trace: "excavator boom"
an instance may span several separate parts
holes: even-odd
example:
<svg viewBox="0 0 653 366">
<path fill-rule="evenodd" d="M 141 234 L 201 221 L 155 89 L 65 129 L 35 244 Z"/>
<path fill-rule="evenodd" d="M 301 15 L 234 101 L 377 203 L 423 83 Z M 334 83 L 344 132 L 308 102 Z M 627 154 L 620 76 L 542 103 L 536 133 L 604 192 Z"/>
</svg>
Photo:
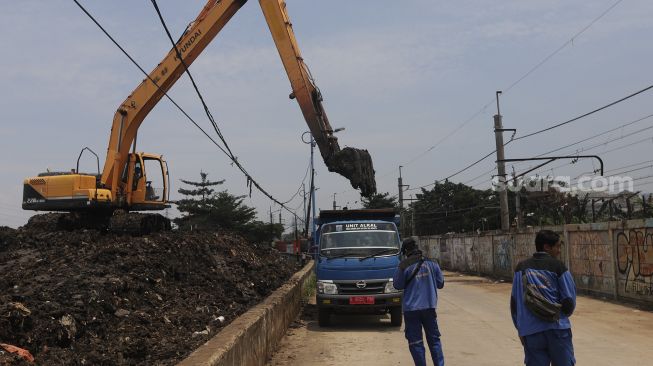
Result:
<svg viewBox="0 0 653 366">
<path fill-rule="evenodd" d="M 262 10 L 292 87 L 291 97 L 297 100 L 306 122 L 329 171 L 336 172 L 350 180 L 352 187 L 360 189 L 363 196 L 368 196 L 376 192 L 374 173 L 371 157 L 367 150 L 348 148 L 341 150 L 322 104 L 322 95 L 314 83 L 313 79 L 301 55 L 286 8 L 285 0 L 259 0 Z"/>
<path fill-rule="evenodd" d="M 124 167 L 127 162 L 129 150 L 136 139 L 137 132 L 144 119 L 164 95 L 183 74 L 185 70 L 184 63 L 188 66 L 192 63 L 247 0 L 209 0 L 198 16 L 190 25 L 177 43 L 177 47 L 183 58 L 183 63 L 179 60 L 175 49 L 171 49 L 159 65 L 141 83 L 120 106 L 114 116 L 105 163 L 101 178 L 101 184 L 110 188 L 113 197 L 117 197 L 120 185 L 119 181 Z"/>
<path fill-rule="evenodd" d="M 134 90 L 119 107 L 114 115 L 104 167 L 101 173 L 79 173 L 79 167 L 69 172 L 55 172 L 24 179 L 23 209 L 38 210 L 92 213 L 100 213 L 103 220 L 112 215 L 118 210 L 129 211 L 161 210 L 168 207 L 168 174 L 166 162 L 161 156 L 136 151 L 136 141 L 138 129 L 148 114 L 179 78 L 247 0 L 209 0 L 195 20 L 188 27 L 175 46 L 143 81 Z M 340 149 L 322 105 L 322 98 L 301 56 L 286 10 L 285 2 L 281 0 L 260 0 L 260 4 L 292 86 L 292 95 L 298 102 L 311 133 L 329 170 L 340 174 L 349 179 L 353 187 L 360 188 L 364 197 L 375 193 L 374 172 L 370 155 L 366 150 L 350 148 Z M 157 187 L 152 173 L 158 173 L 161 178 L 162 189 Z M 160 226 L 158 220 L 146 226 Z"/>
</svg>

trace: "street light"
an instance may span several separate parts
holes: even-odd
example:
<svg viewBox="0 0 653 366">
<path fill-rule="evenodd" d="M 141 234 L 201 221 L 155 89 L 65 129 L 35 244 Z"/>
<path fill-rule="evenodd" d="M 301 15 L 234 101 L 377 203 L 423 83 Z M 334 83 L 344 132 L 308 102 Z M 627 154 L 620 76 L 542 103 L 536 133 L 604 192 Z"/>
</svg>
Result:
<svg viewBox="0 0 653 366">
<path fill-rule="evenodd" d="M 311 197 L 309 204 L 312 208 L 312 216 L 314 220 L 316 216 L 316 204 L 315 191 L 317 190 L 314 186 L 314 178 L 315 174 L 314 161 L 314 148 L 316 144 L 314 137 L 310 131 L 305 131 L 301 137 L 302 141 L 306 144 L 310 144 L 311 149 L 310 152 L 311 181 L 310 191 Z M 315 224 L 313 220 L 311 220 L 311 232 L 314 241 L 315 233 Z M 343 126 L 332 131 L 332 133 L 335 133 L 346 130 Z M 306 138 L 307 133 L 310 137 L 310 139 Z"/>
<path fill-rule="evenodd" d="M 302 141 L 306 144 L 310 144 L 310 164 L 311 172 L 310 195 L 309 207 L 312 207 L 312 214 L 313 220 L 307 220 L 306 225 L 306 229 L 308 229 L 309 221 L 311 226 L 311 236 L 315 241 L 315 226 L 314 219 L 316 215 L 316 210 L 315 205 L 316 201 L 315 196 L 314 177 L 315 173 L 314 164 L 314 148 L 316 144 L 314 139 L 310 131 L 305 131 L 301 137 Z M 305 137 L 308 133 L 311 139 L 307 142 Z"/>
</svg>

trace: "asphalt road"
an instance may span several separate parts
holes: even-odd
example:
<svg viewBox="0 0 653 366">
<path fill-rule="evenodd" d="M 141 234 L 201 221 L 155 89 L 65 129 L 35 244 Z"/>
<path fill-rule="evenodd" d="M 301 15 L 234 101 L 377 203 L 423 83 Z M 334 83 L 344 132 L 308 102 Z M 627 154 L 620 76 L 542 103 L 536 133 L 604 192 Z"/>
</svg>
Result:
<svg viewBox="0 0 653 366">
<path fill-rule="evenodd" d="M 484 278 L 447 273 L 445 287 L 439 294 L 438 316 L 446 365 L 502 366 L 523 364 L 523 351 L 510 319 L 509 306 L 510 284 L 491 281 Z M 331 327 L 320 329 L 313 315 L 314 306 L 308 305 L 305 315 L 292 326 L 269 362 L 268 366 L 295 365 L 413 365 L 403 333 L 403 328 L 392 327 L 388 316 L 335 316 Z M 572 318 L 572 327 L 576 356 L 578 365 L 649 365 L 653 363 L 653 313 L 635 308 L 587 297 L 579 297 L 576 311 Z"/>
</svg>

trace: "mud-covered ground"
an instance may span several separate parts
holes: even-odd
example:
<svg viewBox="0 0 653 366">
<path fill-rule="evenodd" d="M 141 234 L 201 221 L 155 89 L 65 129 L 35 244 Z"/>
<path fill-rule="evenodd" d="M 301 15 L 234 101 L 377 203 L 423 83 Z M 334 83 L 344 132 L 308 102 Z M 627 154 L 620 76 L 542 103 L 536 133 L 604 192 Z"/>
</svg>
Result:
<svg viewBox="0 0 653 366">
<path fill-rule="evenodd" d="M 298 269 L 266 245 L 255 245 L 244 242 L 240 237 L 226 233 L 186 233 L 166 232 L 137 237 L 118 235 L 89 230 L 73 231 L 54 231 L 35 222 L 17 230 L 0 226 L 0 342 L 27 349 L 33 354 L 38 365 L 171 365 L 182 359 L 239 315 L 263 299 L 287 280 Z M 24 364 L 18 358 L 0 351 L 0 365 Z"/>
</svg>

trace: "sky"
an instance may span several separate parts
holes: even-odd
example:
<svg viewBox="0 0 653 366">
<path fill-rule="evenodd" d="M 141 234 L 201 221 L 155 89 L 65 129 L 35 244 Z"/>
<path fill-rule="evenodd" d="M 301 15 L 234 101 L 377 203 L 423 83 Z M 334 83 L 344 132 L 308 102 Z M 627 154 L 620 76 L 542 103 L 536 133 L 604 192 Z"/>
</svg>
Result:
<svg viewBox="0 0 653 366">
<path fill-rule="evenodd" d="M 653 2 L 646 0 L 506 0 L 408 1 L 370 0 L 287 0 L 287 7 L 301 51 L 323 95 L 326 110 L 333 128 L 346 127 L 338 134 L 340 145 L 367 149 L 373 157 L 378 190 L 396 195 L 400 165 L 407 199 L 421 192 L 419 188 L 451 175 L 495 149 L 493 115 L 497 113 L 495 91 L 502 90 L 500 105 L 504 128 L 517 128 L 517 137 L 560 123 L 622 98 L 653 84 L 653 48 L 649 47 L 653 31 Z M 33 213 L 21 210 L 22 179 L 45 171 L 74 169 L 79 151 L 86 146 L 97 152 L 103 165 L 113 115 L 118 106 L 144 78 L 138 69 L 110 42 L 73 1 L 4 1 L 0 1 L 0 38 L 4 57 L 0 57 L 0 226 L 21 227 Z M 287 201 L 304 184 L 311 150 L 301 137 L 308 128 L 295 101 L 289 99 L 290 86 L 257 1 L 248 1 L 189 68 L 234 154 L 259 184 L 280 201 Z M 620 128 L 616 128 L 653 114 L 653 89 L 604 110 L 558 128 L 510 143 L 506 148 L 506 158 L 528 158 L 615 129 L 609 133 L 556 152 L 557 156 L 598 154 L 612 173 L 632 170 L 636 190 L 653 192 L 653 127 L 653 116 Z M 271 208 L 277 222 L 279 206 L 254 190 L 250 199 L 245 178 L 214 145 L 167 100 L 160 101 L 143 123 L 139 132 L 137 150 L 163 154 L 169 165 L 173 200 L 181 198 L 176 191 L 183 186 L 179 179 L 199 180 L 201 170 L 212 180 L 226 180 L 220 188 L 236 195 L 248 195 L 244 203 L 257 209 L 260 219 L 268 221 Z M 151 71 L 171 47 L 150 1 L 103 1 L 79 0 L 144 69 Z M 360 195 L 339 175 L 328 172 L 316 151 L 317 209 L 331 209 L 334 197 L 338 207 L 360 207 Z M 202 0 L 157 1 L 175 39 L 204 6 Z M 206 130 L 211 126 L 186 76 L 175 84 L 169 94 Z M 494 155 L 450 179 L 482 189 L 489 188 L 496 159 Z M 597 168 L 597 162 L 581 159 L 575 164 L 559 160 L 533 173 L 574 177 Z M 286 205 L 302 217 L 304 207 L 301 193 Z M 96 162 L 86 155 L 79 170 L 94 171 Z M 527 162 L 513 165 L 518 173 L 535 164 Z M 284 210 L 281 220 L 289 226 L 293 216 Z"/>
</svg>

